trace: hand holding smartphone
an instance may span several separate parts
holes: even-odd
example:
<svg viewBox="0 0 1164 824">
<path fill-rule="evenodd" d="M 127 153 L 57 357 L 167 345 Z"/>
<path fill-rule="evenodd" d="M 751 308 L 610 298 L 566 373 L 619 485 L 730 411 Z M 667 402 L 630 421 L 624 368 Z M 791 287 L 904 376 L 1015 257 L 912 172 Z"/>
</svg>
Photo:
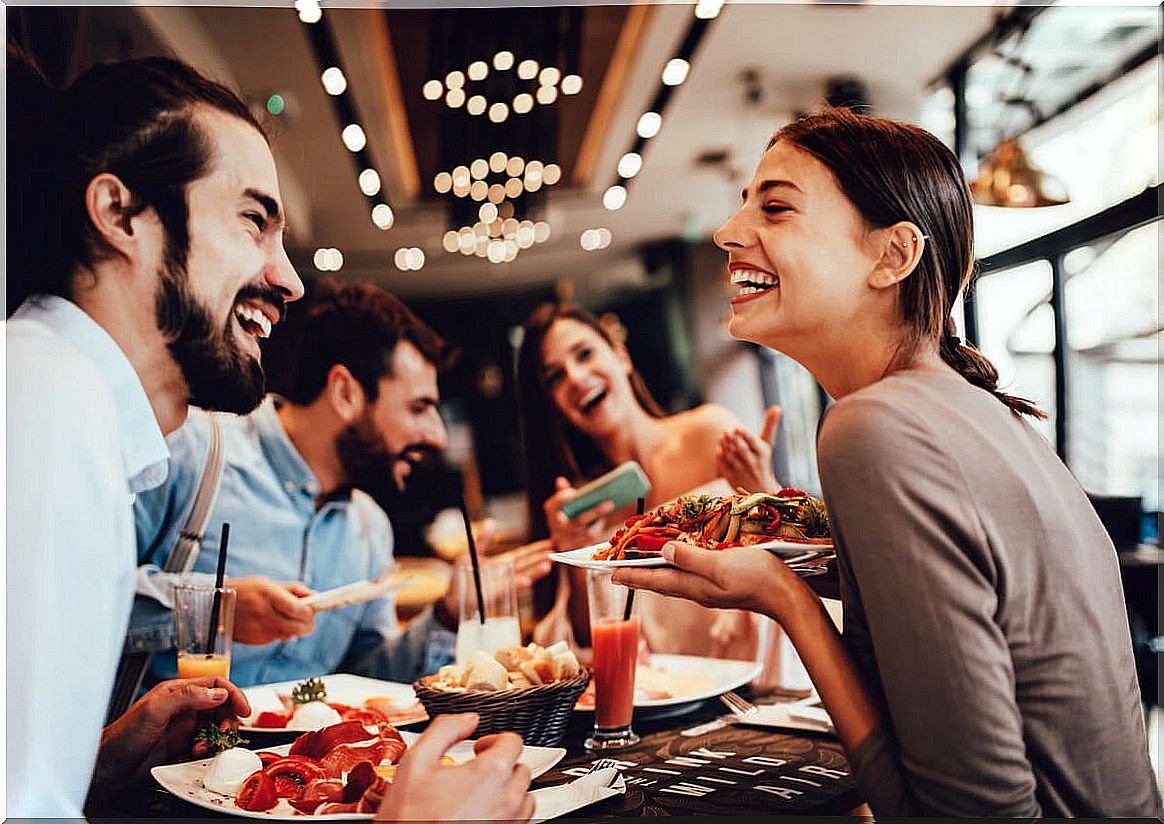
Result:
<svg viewBox="0 0 1164 824">
<path fill-rule="evenodd" d="M 561 506 L 561 511 L 568 518 L 572 519 L 608 500 L 612 501 L 616 510 L 648 495 L 652 486 L 637 461 L 628 461 L 579 488 L 577 496 Z"/>
</svg>

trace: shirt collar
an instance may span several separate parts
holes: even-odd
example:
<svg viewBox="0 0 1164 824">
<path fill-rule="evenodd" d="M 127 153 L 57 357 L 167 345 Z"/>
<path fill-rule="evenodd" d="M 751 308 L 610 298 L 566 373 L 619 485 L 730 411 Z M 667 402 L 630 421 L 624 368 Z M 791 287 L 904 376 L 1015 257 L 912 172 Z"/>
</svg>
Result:
<svg viewBox="0 0 1164 824">
<path fill-rule="evenodd" d="M 137 373 L 116 341 L 93 318 L 74 303 L 59 296 L 42 294 L 29 297 L 11 318 L 37 322 L 48 328 L 60 339 L 90 359 L 110 390 L 118 413 L 118 427 L 124 469 L 129 489 L 134 494 L 161 484 L 167 476 L 169 452 L 151 405 Z"/>
<path fill-rule="evenodd" d="M 297 489 L 309 494 L 313 499 L 320 494 L 320 485 L 314 474 L 287 434 L 277 413 L 278 408 L 287 400 L 271 392 L 251 416 L 259 436 L 262 449 L 282 479 L 288 492 Z"/>
</svg>

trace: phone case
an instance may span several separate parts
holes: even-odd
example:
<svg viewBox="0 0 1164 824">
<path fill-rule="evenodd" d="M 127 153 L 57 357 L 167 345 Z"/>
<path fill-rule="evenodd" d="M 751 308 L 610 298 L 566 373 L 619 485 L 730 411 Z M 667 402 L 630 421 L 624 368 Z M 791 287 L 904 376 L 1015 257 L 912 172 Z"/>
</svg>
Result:
<svg viewBox="0 0 1164 824">
<path fill-rule="evenodd" d="M 651 489 L 650 483 L 640 466 L 634 461 L 629 461 L 579 488 L 578 496 L 562 506 L 561 510 L 567 517 L 572 519 L 607 500 L 613 501 L 616 510 L 648 494 Z"/>
</svg>

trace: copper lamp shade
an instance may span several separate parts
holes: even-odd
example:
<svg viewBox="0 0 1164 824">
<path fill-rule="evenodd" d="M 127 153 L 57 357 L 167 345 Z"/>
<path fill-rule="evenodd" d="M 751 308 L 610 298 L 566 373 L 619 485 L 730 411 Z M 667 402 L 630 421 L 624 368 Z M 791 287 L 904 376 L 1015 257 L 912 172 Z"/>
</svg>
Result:
<svg viewBox="0 0 1164 824">
<path fill-rule="evenodd" d="M 1058 180 L 1043 172 L 1032 164 L 1016 139 L 1008 139 L 1001 142 L 992 154 L 982 162 L 978 175 L 971 185 L 971 193 L 974 201 L 981 205 L 1009 207 L 1035 207 L 1061 205 L 1069 202 L 1064 186 Z"/>
</svg>

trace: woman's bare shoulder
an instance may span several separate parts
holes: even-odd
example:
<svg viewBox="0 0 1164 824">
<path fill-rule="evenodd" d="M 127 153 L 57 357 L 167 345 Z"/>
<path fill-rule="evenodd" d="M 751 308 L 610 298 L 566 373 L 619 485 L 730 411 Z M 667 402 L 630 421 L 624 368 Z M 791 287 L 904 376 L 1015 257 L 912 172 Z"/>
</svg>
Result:
<svg viewBox="0 0 1164 824">
<path fill-rule="evenodd" d="M 683 429 L 696 434 L 717 434 L 739 425 L 737 417 L 725 407 L 715 403 L 704 403 L 697 407 L 678 414 L 674 418 L 684 418 Z"/>
</svg>

